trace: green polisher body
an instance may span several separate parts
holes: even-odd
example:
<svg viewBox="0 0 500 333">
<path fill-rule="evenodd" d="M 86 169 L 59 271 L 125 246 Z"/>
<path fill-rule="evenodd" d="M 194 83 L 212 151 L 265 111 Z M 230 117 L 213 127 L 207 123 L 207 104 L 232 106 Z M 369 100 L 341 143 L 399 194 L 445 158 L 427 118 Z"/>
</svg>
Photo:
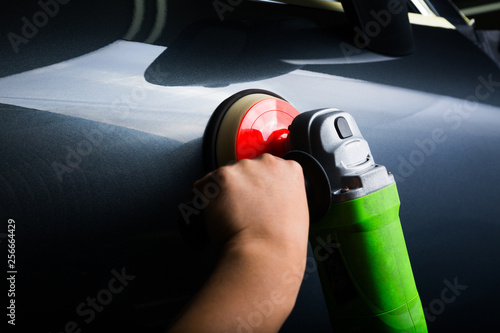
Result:
<svg viewBox="0 0 500 333">
<path fill-rule="evenodd" d="M 281 156 L 288 152 L 284 157 L 297 160 L 303 166 L 311 220 L 310 239 L 332 325 L 334 332 L 427 332 L 425 318 L 412 271 L 399 217 L 400 202 L 394 178 L 383 165 L 375 164 L 367 142 L 361 134 L 353 117 L 348 113 L 333 109 L 324 109 L 300 113 L 279 96 L 262 90 L 247 90 L 236 94 L 225 100 L 214 113 L 204 134 L 204 151 L 208 169 L 212 170 L 231 161 L 255 157 L 266 151 Z"/>
<path fill-rule="evenodd" d="M 332 198 L 331 205 L 326 216 L 310 226 L 310 239 L 332 325 L 334 332 L 427 332 L 425 318 L 412 271 L 399 217 L 400 202 L 394 178 L 383 166 L 375 164 L 368 145 L 362 136 L 351 114 L 333 109 L 324 109 L 302 113 L 296 117 L 289 129 L 292 148 L 311 154 L 321 165 L 329 180 Z"/>
</svg>

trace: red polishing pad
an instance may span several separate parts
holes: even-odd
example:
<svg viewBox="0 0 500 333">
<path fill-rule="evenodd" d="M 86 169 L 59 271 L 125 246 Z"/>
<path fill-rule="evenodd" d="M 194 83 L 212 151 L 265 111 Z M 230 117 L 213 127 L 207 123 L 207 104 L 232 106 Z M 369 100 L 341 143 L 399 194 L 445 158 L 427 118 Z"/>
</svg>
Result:
<svg viewBox="0 0 500 333">
<path fill-rule="evenodd" d="M 279 156 L 283 156 L 288 151 L 287 147 L 288 127 L 299 113 L 295 108 L 281 98 L 259 91 L 249 90 L 237 94 L 228 102 L 224 103 L 217 113 L 224 113 L 216 132 L 215 150 L 217 166 L 221 166 L 233 161 L 249 158 L 254 158 L 266 152 Z"/>
<path fill-rule="evenodd" d="M 203 142 L 204 160 L 208 171 L 237 160 L 254 158 L 266 152 L 282 157 L 289 151 L 288 127 L 299 113 L 295 108 L 275 93 L 259 89 L 247 89 L 239 92 L 229 97 L 220 104 L 212 115 L 205 131 Z"/>
<path fill-rule="evenodd" d="M 272 98 L 269 98 L 258 101 L 249 108 L 240 123 L 236 137 L 236 159 L 254 158 L 266 152 L 280 157 L 284 156 L 289 149 L 287 147 L 288 127 L 299 113 L 292 105 L 280 99 Z"/>
</svg>

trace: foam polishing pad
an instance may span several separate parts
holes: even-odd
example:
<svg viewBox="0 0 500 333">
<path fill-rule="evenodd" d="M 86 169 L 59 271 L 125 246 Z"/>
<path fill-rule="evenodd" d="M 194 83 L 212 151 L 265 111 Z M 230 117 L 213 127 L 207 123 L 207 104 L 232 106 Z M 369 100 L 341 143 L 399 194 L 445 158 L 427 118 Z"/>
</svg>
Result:
<svg viewBox="0 0 500 333">
<path fill-rule="evenodd" d="M 231 162 L 249 158 L 254 158 L 264 153 L 268 153 L 282 157 L 290 150 L 288 136 L 288 127 L 299 113 L 294 107 L 278 95 L 265 90 L 251 89 L 242 91 L 231 96 L 223 102 L 219 106 L 214 112 L 205 131 L 204 138 L 204 152 L 207 169 L 212 170 Z"/>
</svg>

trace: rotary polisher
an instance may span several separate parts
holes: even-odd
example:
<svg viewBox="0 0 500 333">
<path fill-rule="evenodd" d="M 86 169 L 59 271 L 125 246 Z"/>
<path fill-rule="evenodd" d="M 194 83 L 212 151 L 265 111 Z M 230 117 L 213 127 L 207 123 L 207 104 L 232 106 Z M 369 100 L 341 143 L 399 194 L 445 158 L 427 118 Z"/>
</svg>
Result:
<svg viewBox="0 0 500 333">
<path fill-rule="evenodd" d="M 226 99 L 215 111 L 210 119 L 204 135 L 203 148 L 207 170 L 212 170 L 232 161 L 256 157 L 265 152 L 298 161 L 303 167 L 311 223 L 309 236 L 332 326 L 334 332 L 427 332 L 424 314 L 414 279 L 399 217 L 400 202 L 394 178 L 383 166 L 375 163 L 368 144 L 362 135 L 354 119 L 349 113 L 330 108 L 300 113 L 283 98 L 269 91 L 252 89 L 240 92 Z M 199 244 L 206 244 L 203 226 L 203 214 L 193 214 L 187 218 L 183 213 L 184 220 L 180 223 L 182 234 Z"/>
</svg>

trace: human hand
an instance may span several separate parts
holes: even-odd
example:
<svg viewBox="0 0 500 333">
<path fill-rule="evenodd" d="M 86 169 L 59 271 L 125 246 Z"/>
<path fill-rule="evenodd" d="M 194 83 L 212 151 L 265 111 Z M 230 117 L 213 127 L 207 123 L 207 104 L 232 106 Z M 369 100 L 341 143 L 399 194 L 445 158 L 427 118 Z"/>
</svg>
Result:
<svg viewBox="0 0 500 333">
<path fill-rule="evenodd" d="M 242 160 L 234 164 L 222 167 L 209 174 L 195 183 L 193 192 L 202 193 L 210 193 L 204 216 L 212 245 L 219 251 L 219 260 L 214 272 L 183 314 L 170 329 L 169 333 L 241 331 L 250 327 L 254 333 L 277 332 L 291 311 L 295 303 L 305 270 L 307 255 L 309 216 L 302 169 L 296 161 L 288 161 L 268 154 L 264 154 L 253 160 Z"/>
<path fill-rule="evenodd" d="M 285 160 L 269 154 L 264 154 L 254 160 L 243 160 L 231 165 L 224 166 L 207 175 L 195 183 L 194 187 L 202 192 L 210 182 L 217 186 L 219 193 L 211 199 L 205 211 L 208 232 L 213 246 L 219 251 L 237 246 L 242 246 L 252 243 L 280 248 L 284 250 L 293 249 L 300 251 L 306 249 L 309 223 L 309 216 L 303 174 L 300 166 L 297 162 Z"/>
</svg>

